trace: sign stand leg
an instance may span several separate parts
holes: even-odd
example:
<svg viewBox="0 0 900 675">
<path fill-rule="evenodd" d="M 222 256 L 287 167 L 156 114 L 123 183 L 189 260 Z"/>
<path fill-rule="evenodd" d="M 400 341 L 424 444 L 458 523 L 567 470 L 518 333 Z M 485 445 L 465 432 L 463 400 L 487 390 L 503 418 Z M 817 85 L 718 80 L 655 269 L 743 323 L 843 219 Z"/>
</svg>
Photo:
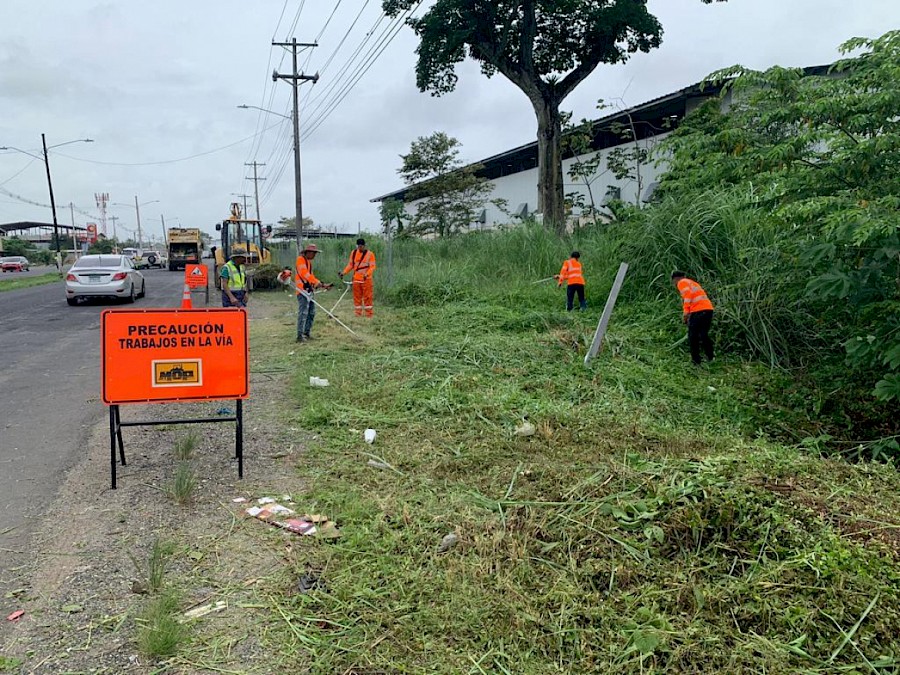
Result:
<svg viewBox="0 0 900 675">
<path fill-rule="evenodd" d="M 243 401 L 239 398 L 236 402 L 236 457 L 238 461 L 238 469 L 239 479 L 243 479 Z"/>
<path fill-rule="evenodd" d="M 122 432 L 122 426 L 120 416 L 120 406 L 116 405 L 115 407 L 116 429 L 116 435 L 118 443 L 121 465 L 126 467 L 126 462 Z"/>
<path fill-rule="evenodd" d="M 111 489 L 115 490 L 117 487 L 116 483 L 117 473 L 117 460 L 116 451 L 118 445 L 118 458 L 123 466 L 127 465 L 124 452 L 124 446 L 121 428 L 120 409 L 118 405 L 111 405 L 109 409 L 110 421 L 110 463 Z"/>
<path fill-rule="evenodd" d="M 111 489 L 116 490 L 116 414 L 116 406 L 110 406 L 109 410 L 110 424 L 110 467 Z"/>
</svg>

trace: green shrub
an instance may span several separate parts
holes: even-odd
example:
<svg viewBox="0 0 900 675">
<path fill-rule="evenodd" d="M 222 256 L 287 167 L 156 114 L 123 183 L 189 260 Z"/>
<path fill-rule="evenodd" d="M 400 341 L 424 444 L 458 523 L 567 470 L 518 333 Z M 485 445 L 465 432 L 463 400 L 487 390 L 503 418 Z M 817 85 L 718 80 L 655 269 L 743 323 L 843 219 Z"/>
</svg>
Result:
<svg viewBox="0 0 900 675">
<path fill-rule="evenodd" d="M 277 277 L 282 270 L 278 265 L 270 263 L 261 265 L 256 268 L 253 275 L 253 286 L 254 290 L 272 289 L 278 287 Z"/>
</svg>

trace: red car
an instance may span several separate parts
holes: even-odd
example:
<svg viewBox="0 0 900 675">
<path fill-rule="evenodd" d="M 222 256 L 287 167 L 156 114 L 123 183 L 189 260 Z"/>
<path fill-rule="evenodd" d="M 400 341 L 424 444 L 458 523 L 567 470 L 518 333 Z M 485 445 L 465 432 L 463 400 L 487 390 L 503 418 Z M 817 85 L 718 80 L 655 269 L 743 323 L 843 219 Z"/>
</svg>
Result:
<svg viewBox="0 0 900 675">
<path fill-rule="evenodd" d="M 30 263 L 24 256 L 13 256 L 11 257 L 0 258 L 0 267 L 2 267 L 2 272 L 20 272 L 29 271 Z"/>
</svg>

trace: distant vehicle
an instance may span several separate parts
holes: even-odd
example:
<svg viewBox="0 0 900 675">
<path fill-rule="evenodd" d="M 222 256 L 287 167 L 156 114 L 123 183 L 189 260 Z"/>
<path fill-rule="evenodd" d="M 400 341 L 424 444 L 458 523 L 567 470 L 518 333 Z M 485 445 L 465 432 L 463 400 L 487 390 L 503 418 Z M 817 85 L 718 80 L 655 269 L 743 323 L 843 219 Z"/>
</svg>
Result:
<svg viewBox="0 0 900 675">
<path fill-rule="evenodd" d="M 129 247 L 122 249 L 122 254 L 130 258 L 133 264 L 136 269 L 146 268 L 150 266 L 147 261 L 142 250 L 138 248 Z"/>
<path fill-rule="evenodd" d="M 200 262 L 203 246 L 200 229 L 196 228 L 168 228 L 168 267 L 169 271 L 184 270 L 187 264 L 195 264 Z"/>
<path fill-rule="evenodd" d="M 163 268 L 167 266 L 168 262 L 168 257 L 165 252 L 155 251 L 145 251 L 142 260 L 146 262 L 148 267 L 152 267 Z"/>
<path fill-rule="evenodd" d="M 71 306 L 76 305 L 80 298 L 111 297 L 123 298 L 128 302 L 134 302 L 136 298 L 145 296 L 145 278 L 135 267 L 130 257 L 123 255 L 103 254 L 101 255 L 86 255 L 79 259 L 69 270 L 66 276 L 66 301 Z"/>
<path fill-rule="evenodd" d="M 21 272 L 28 271 L 30 267 L 30 263 L 24 256 L 13 256 L 9 257 L 0 258 L 0 267 L 2 267 L 2 272 Z"/>
<path fill-rule="evenodd" d="M 258 266 L 271 263 L 271 252 L 265 246 L 265 241 L 271 234 L 272 226 L 263 226 L 258 220 L 243 219 L 240 204 L 234 203 L 231 206 L 231 216 L 222 222 L 215 225 L 216 230 L 220 232 L 221 244 L 215 251 L 214 277 L 217 289 L 221 287 L 219 271 L 228 261 L 236 250 L 241 250 L 247 256 L 246 261 L 247 274 L 252 288 L 252 279 Z"/>
</svg>

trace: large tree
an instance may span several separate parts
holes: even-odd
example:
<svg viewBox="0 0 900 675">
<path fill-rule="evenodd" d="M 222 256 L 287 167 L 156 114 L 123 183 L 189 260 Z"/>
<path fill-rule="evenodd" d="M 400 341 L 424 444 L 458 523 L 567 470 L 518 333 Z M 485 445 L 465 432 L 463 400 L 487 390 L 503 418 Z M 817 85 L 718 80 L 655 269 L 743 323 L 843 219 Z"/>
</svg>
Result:
<svg viewBox="0 0 900 675">
<path fill-rule="evenodd" d="M 420 38 L 416 76 L 419 89 L 437 95 L 453 91 L 457 80 L 455 66 L 468 57 L 480 62 L 483 73 L 489 77 L 498 72 L 507 78 L 527 96 L 534 109 L 538 126 L 539 180 L 538 207 L 547 226 L 563 231 L 565 227 L 561 145 L 560 103 L 601 63 L 623 63 L 636 51 L 647 52 L 661 43 L 662 26 L 646 8 L 646 0 L 437 0 L 423 17 L 406 19 Z M 421 0 L 383 0 L 384 11 L 393 18 L 419 5 Z M 715 0 L 700 0 L 708 5 Z"/>
<path fill-rule="evenodd" d="M 411 144 L 410 153 L 401 156 L 403 163 L 398 172 L 410 188 L 407 196 L 409 200 L 417 202 L 417 208 L 404 232 L 405 235 L 425 235 L 434 234 L 440 237 L 450 236 L 468 227 L 476 220 L 478 212 L 486 205 L 493 187 L 489 181 L 476 175 L 480 165 L 464 165 L 459 158 L 460 141 L 442 132 L 436 132 L 426 137 L 420 137 Z"/>
</svg>

